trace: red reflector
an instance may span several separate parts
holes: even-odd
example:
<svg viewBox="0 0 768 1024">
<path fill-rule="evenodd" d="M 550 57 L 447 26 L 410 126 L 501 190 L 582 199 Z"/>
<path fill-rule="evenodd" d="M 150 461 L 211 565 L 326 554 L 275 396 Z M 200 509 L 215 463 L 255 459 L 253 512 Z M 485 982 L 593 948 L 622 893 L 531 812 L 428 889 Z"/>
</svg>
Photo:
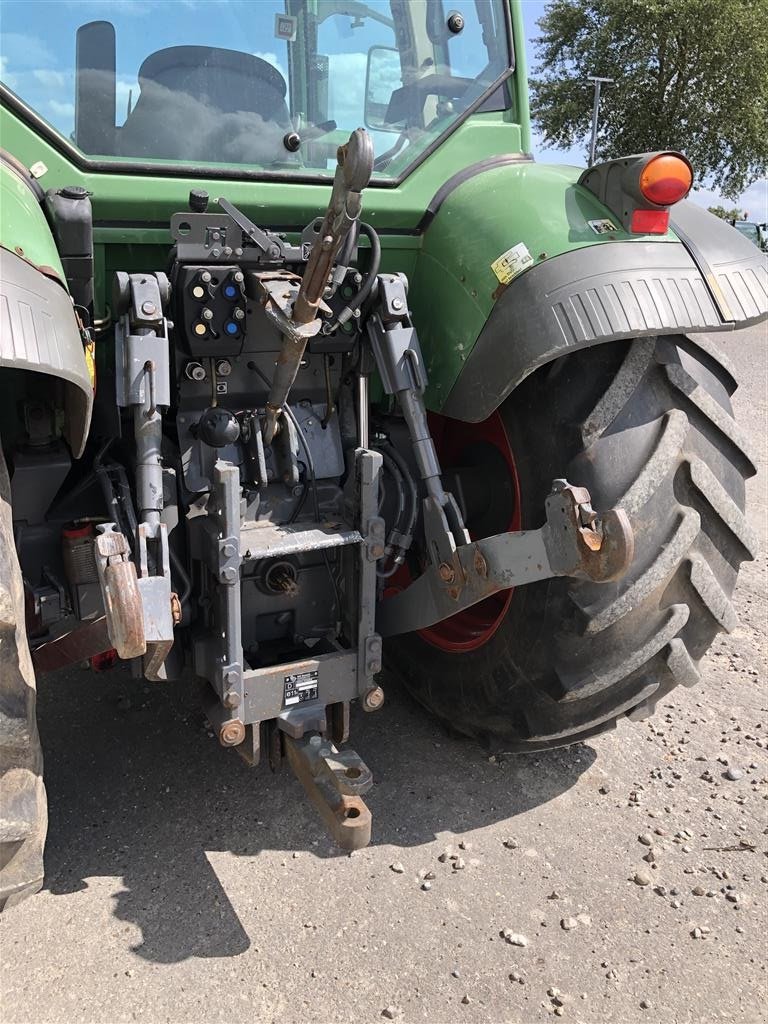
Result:
<svg viewBox="0 0 768 1024">
<path fill-rule="evenodd" d="M 668 231 L 669 217 L 669 210 L 657 210 L 635 209 L 632 214 L 630 229 L 631 233 L 650 234 L 664 234 Z"/>
<path fill-rule="evenodd" d="M 117 651 L 113 648 L 96 655 L 91 656 L 89 660 L 91 669 L 96 672 L 106 671 L 112 668 L 117 662 L 118 658 Z"/>
</svg>

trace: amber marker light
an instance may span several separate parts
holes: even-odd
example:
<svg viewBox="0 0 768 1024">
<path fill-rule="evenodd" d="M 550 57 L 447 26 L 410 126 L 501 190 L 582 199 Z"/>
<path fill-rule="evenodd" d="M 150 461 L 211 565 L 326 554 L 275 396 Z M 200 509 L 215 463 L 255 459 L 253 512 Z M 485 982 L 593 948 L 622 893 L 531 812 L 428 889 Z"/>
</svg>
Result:
<svg viewBox="0 0 768 1024">
<path fill-rule="evenodd" d="M 669 206 L 685 198 L 691 189 L 693 178 L 692 166 L 682 156 L 670 153 L 665 153 L 653 157 L 643 168 L 640 174 L 639 183 L 640 192 L 646 200 L 660 206 Z"/>
</svg>

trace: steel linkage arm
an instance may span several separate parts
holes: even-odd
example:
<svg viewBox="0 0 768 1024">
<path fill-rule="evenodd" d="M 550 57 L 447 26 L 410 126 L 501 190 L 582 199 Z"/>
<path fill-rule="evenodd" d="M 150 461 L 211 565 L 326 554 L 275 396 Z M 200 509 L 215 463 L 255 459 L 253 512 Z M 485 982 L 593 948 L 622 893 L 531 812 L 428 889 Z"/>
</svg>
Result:
<svg viewBox="0 0 768 1024">
<path fill-rule="evenodd" d="M 311 253 L 289 318 L 276 307 L 271 309 L 283 333 L 283 340 L 268 398 L 263 426 L 264 442 L 270 444 L 277 430 L 278 420 L 297 374 L 309 337 L 319 329 L 318 311 L 337 255 L 350 229 L 359 218 L 361 210 L 361 193 L 369 182 L 373 167 L 373 144 L 365 129 L 356 129 L 346 144 L 337 150 L 338 163 L 330 202 Z M 274 294 L 265 288 L 267 299 L 274 302 Z"/>
<path fill-rule="evenodd" d="M 377 630 L 383 637 L 426 628 L 479 602 L 499 591 L 558 576 L 586 578 L 596 582 L 606 582 L 620 578 L 631 564 L 634 552 L 633 534 L 626 512 L 615 508 L 597 515 L 592 508 L 588 489 L 573 486 L 564 480 L 556 480 L 545 502 L 546 524 L 538 530 L 501 534 L 457 547 L 452 562 L 428 566 L 422 575 L 403 591 L 380 602 L 377 611 Z"/>
</svg>

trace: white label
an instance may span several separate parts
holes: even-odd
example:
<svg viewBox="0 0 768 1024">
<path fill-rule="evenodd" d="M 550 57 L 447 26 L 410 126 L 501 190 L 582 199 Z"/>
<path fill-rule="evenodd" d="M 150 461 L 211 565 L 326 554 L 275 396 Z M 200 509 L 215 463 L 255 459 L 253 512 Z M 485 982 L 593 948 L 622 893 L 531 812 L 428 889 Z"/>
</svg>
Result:
<svg viewBox="0 0 768 1024">
<path fill-rule="evenodd" d="M 279 39 L 294 42 L 297 37 L 297 17 L 278 13 L 275 17 L 275 37 Z"/>
<path fill-rule="evenodd" d="M 520 242 L 501 255 L 491 264 L 491 268 L 501 284 L 506 284 L 533 263 L 533 259 L 526 245 Z"/>
<path fill-rule="evenodd" d="M 301 673 L 292 673 L 284 677 L 284 702 L 286 706 L 298 704 L 308 701 L 317 699 L 318 691 L 318 670 L 312 670 Z"/>
<path fill-rule="evenodd" d="M 597 234 L 604 234 L 617 231 L 617 228 L 611 220 L 607 219 L 601 219 L 597 220 L 591 220 L 587 222 L 592 229 Z"/>
</svg>

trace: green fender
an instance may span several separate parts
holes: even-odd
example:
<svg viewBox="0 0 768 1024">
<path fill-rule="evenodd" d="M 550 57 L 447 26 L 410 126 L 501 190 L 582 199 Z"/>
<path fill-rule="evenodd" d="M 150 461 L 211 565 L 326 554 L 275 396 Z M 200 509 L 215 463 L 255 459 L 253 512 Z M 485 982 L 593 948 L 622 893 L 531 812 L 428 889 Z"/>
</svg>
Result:
<svg viewBox="0 0 768 1024">
<path fill-rule="evenodd" d="M 93 388 L 79 327 L 55 242 L 40 203 L 43 194 L 24 167 L 4 155 L 0 166 L 0 340 L 0 400 L 6 401 L 10 379 L 2 373 L 4 368 L 30 371 L 63 380 L 63 433 L 76 457 L 82 453 L 88 433 L 93 399 Z"/>
<path fill-rule="evenodd" d="M 725 238 L 718 220 L 692 203 L 681 203 L 671 211 L 686 227 L 657 236 L 627 234 L 618 218 L 577 181 L 582 171 L 576 167 L 544 165 L 510 155 L 470 167 L 441 188 L 422 221 L 423 237 L 408 298 L 430 378 L 426 398 L 429 408 L 470 422 L 485 419 L 523 378 L 538 366 L 573 349 L 623 337 L 733 328 L 735 322 L 752 322 L 765 304 L 764 273 L 736 231 Z M 737 281 L 739 289 L 748 270 L 748 294 L 734 316 L 735 303 L 718 302 L 717 278 Z M 495 273 L 493 264 L 512 249 L 509 273 Z M 720 252 L 725 252 L 727 265 L 712 267 Z"/>
<path fill-rule="evenodd" d="M 50 229 L 41 206 L 43 192 L 39 185 L 24 167 L 10 156 L 3 154 L 0 165 L 0 245 L 22 257 L 47 275 L 56 278 L 66 287 L 63 267 Z"/>
</svg>

